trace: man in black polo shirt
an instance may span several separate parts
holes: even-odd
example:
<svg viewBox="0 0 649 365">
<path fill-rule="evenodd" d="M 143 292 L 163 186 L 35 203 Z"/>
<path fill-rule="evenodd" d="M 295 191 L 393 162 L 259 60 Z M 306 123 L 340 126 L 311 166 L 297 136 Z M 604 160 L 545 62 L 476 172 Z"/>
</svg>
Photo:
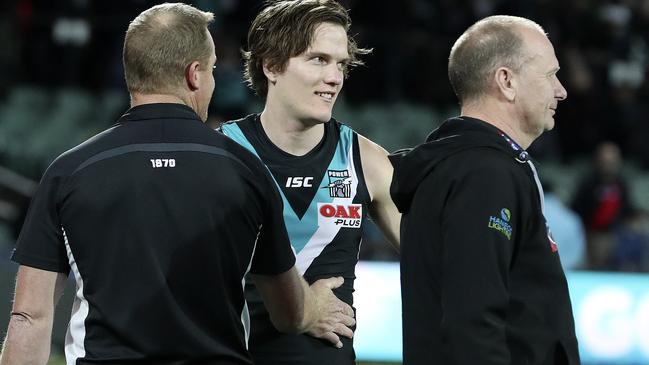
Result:
<svg viewBox="0 0 649 365">
<path fill-rule="evenodd" d="M 322 280 L 309 287 L 297 273 L 282 216 L 282 201 L 266 168 L 249 151 L 203 124 L 214 86 L 212 70 L 216 61 L 213 41 L 207 29 L 213 15 L 183 4 L 161 4 L 141 13 L 129 26 L 124 45 L 124 66 L 132 107 L 114 126 L 58 157 L 46 171 L 30 208 L 13 257 L 19 264 L 15 300 L 4 349 L 0 360 L 2 364 L 45 364 L 48 359 L 54 306 L 70 270 L 76 282 L 76 294 L 65 346 L 67 364 L 252 364 L 247 348 L 249 321 L 243 291 L 245 273 L 252 273 L 278 329 L 295 332 L 320 330 L 319 336 L 334 342 L 343 325 L 353 325 L 352 308 L 336 299 L 330 289 L 342 285 L 342 277 Z M 324 315 L 330 319 L 331 328 L 313 327 Z"/>
</svg>

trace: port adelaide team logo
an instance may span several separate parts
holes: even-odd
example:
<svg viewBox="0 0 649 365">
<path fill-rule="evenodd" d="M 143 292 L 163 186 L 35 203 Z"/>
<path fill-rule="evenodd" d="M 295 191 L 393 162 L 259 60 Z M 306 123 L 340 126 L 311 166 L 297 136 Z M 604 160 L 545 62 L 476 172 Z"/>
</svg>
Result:
<svg viewBox="0 0 649 365">
<path fill-rule="evenodd" d="M 342 204 L 334 202 L 330 203 L 318 203 L 318 226 L 335 226 L 343 228 L 360 228 L 362 223 L 362 204 Z M 351 198 L 351 189 L 352 179 L 348 170 L 328 170 L 329 183 L 325 186 L 329 191 L 330 198 Z"/>
<path fill-rule="evenodd" d="M 330 197 L 335 198 L 351 198 L 351 187 L 352 179 L 348 170 L 328 170 L 329 185 L 328 183 L 327 187 L 329 190 Z"/>
</svg>

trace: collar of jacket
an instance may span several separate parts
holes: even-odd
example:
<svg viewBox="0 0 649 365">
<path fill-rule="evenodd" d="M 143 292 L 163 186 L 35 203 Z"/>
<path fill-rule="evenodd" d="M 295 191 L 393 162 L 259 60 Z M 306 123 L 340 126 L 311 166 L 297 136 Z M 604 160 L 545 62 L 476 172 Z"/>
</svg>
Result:
<svg viewBox="0 0 649 365">
<path fill-rule="evenodd" d="M 408 211 L 412 196 L 420 183 L 438 163 L 452 155 L 468 149 L 479 147 L 493 148 L 512 157 L 516 161 L 520 163 L 527 163 L 530 159 L 529 154 L 498 128 L 482 120 L 462 116 L 446 120 L 441 126 L 428 135 L 426 142 L 412 149 L 401 150 L 391 154 L 389 158 L 394 168 L 394 172 L 390 189 L 393 200 L 401 212 Z"/>
</svg>

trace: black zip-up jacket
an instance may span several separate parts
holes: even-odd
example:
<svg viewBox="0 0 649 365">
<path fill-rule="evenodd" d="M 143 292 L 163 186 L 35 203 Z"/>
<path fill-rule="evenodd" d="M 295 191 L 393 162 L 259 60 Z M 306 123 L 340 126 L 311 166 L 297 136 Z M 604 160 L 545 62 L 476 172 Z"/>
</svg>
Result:
<svg viewBox="0 0 649 365">
<path fill-rule="evenodd" d="M 403 215 L 401 226 L 401 275 L 403 314 L 403 356 L 405 365 L 501 365 L 576 365 L 580 362 L 567 283 L 559 259 L 557 247 L 548 230 L 542 211 L 542 201 L 535 170 L 526 152 L 494 126 L 474 118 L 461 117 L 448 120 L 427 138 L 427 142 L 408 152 L 399 153 L 389 156 L 395 168 L 391 189 L 392 198 Z"/>
</svg>

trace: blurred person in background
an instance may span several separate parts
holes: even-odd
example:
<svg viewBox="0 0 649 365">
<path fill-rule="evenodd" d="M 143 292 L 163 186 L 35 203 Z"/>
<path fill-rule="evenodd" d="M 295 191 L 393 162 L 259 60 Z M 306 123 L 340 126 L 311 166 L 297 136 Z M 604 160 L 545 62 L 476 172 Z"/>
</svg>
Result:
<svg viewBox="0 0 649 365">
<path fill-rule="evenodd" d="M 554 239 L 557 244 L 560 248 L 560 259 L 564 270 L 573 270 L 583 268 L 586 260 L 586 244 L 585 231 L 580 217 L 561 201 L 554 191 L 554 185 L 546 180 L 542 180 L 542 185 L 544 193 L 545 206 L 544 213 Z"/>
<path fill-rule="evenodd" d="M 524 18 L 508 16 L 491 16 L 471 25 L 457 40 L 451 50 L 448 65 L 449 79 L 460 101 L 461 116 L 449 119 L 428 136 L 427 142 L 410 151 L 390 156 L 395 168 L 391 190 L 392 196 L 403 215 L 401 230 L 401 275 L 404 365 L 422 364 L 468 365 L 481 364 L 578 365 L 580 361 L 568 286 L 559 258 L 558 248 L 552 237 L 543 213 L 544 197 L 536 169 L 526 149 L 545 131 L 552 129 L 558 103 L 568 96 L 558 77 L 559 65 L 552 45 L 545 32 L 537 23 Z"/>
<path fill-rule="evenodd" d="M 649 212 L 638 209 L 634 209 L 622 219 L 621 224 L 615 229 L 613 234 L 614 240 L 614 246 L 607 262 L 609 268 L 614 271 L 637 272 L 649 272 Z"/>
<path fill-rule="evenodd" d="M 332 109 L 341 91 L 345 77 L 352 67 L 361 64 L 358 57 L 370 51 L 358 47 L 348 32 L 351 22 L 345 7 L 333 0 L 275 1 L 259 13 L 249 28 L 247 49 L 244 53 L 247 82 L 265 102 L 263 111 L 223 125 L 222 131 L 257 155 L 268 168 L 279 188 L 284 202 L 283 216 L 296 257 L 298 270 L 308 282 L 331 276 L 343 276 L 346 282 L 334 291 L 338 298 L 352 306 L 355 274 L 364 223 L 369 213 L 397 250 L 400 216 L 390 198 L 389 189 L 392 169 L 384 149 L 332 118 Z M 350 365 L 356 363 L 351 331 L 341 339 L 343 348 L 336 348 L 321 340 L 305 335 L 280 334 L 274 329 L 254 287 L 248 286 L 246 295 L 250 305 L 252 320 L 250 347 L 255 363 L 259 365 L 295 364 Z M 330 324 L 321 323 L 327 330 Z"/>
<path fill-rule="evenodd" d="M 213 70 L 216 60 L 213 40 L 207 28 L 214 15 L 184 4 L 162 4 L 144 11 L 131 22 L 125 35 L 123 58 L 126 82 L 131 98 L 131 108 L 110 128 L 58 157 L 47 170 L 34 197 L 12 258 L 19 263 L 13 309 L 0 361 L 2 365 L 46 364 L 49 356 L 54 309 L 70 270 L 76 283 L 76 295 L 65 344 L 67 364 L 253 364 L 247 349 L 249 324 L 243 289 L 246 273 L 251 273 L 268 307 L 273 324 L 282 330 L 292 332 L 309 331 L 337 344 L 337 334 L 314 326 L 324 321 L 354 325 L 352 308 L 336 298 L 330 289 L 343 285 L 342 277 L 317 281 L 310 288 L 294 267 L 295 261 L 281 217 L 282 201 L 269 173 L 254 155 L 204 124 L 214 85 Z"/>
<path fill-rule="evenodd" d="M 619 147 L 613 142 L 603 142 L 597 146 L 591 168 L 579 182 L 573 195 L 572 208 L 581 218 L 586 229 L 587 239 L 587 255 L 588 259 L 587 268 L 595 270 L 606 270 L 614 244 L 613 230 L 633 208 L 630 196 L 629 185 L 621 170 L 623 161 Z"/>
</svg>

